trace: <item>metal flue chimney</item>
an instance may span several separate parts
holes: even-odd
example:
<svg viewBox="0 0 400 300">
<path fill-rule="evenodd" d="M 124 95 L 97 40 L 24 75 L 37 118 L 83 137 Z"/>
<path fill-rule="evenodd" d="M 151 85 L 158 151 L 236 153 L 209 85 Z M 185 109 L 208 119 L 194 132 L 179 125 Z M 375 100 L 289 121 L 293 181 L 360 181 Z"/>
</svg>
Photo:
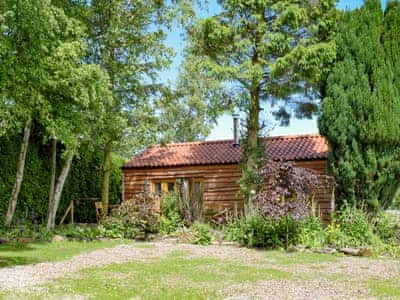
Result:
<svg viewBox="0 0 400 300">
<path fill-rule="evenodd" d="M 233 133 L 234 135 L 233 146 L 238 146 L 240 145 L 240 141 L 239 124 L 239 115 L 237 114 L 233 114 Z"/>
</svg>

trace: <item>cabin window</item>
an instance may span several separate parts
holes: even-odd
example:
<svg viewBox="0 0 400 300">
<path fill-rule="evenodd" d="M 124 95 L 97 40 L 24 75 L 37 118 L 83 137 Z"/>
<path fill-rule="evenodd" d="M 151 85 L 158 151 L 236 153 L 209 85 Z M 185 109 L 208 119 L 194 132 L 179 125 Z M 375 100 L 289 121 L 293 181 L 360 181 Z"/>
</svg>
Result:
<svg viewBox="0 0 400 300">
<path fill-rule="evenodd" d="M 162 183 L 160 182 L 155 182 L 154 185 L 154 193 L 157 195 L 161 196 L 162 192 Z"/>
<path fill-rule="evenodd" d="M 167 193 L 172 192 L 178 192 L 182 197 L 182 193 L 186 190 L 189 194 L 189 195 L 193 197 L 193 196 L 202 195 L 203 189 L 202 179 L 191 179 L 166 180 L 159 180 L 153 181 L 152 186 L 152 192 L 160 196 Z"/>
<path fill-rule="evenodd" d="M 201 195 L 202 193 L 202 182 L 198 180 L 193 180 L 192 185 L 192 194 L 197 195 Z"/>
<path fill-rule="evenodd" d="M 153 182 L 153 191 L 156 195 L 160 196 L 167 193 L 172 192 L 176 192 L 177 190 L 176 180 L 158 180 Z"/>
<path fill-rule="evenodd" d="M 175 190 L 175 182 L 168 182 L 167 184 L 167 188 L 168 192 L 174 192 Z"/>
</svg>

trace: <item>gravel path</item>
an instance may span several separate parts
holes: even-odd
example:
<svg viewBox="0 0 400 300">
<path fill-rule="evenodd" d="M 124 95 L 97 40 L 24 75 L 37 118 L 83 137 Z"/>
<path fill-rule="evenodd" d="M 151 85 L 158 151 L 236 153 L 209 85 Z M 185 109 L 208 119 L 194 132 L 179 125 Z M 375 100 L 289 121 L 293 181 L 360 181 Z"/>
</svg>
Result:
<svg viewBox="0 0 400 300">
<path fill-rule="evenodd" d="M 226 291 L 221 291 L 220 295 L 225 295 L 225 299 L 225 300 L 266 299 L 294 299 L 298 300 L 319 299 L 354 299 L 367 298 L 368 291 L 364 289 L 357 289 L 348 284 L 333 282 L 326 279 L 313 279 L 308 281 L 300 280 L 271 280 L 257 283 L 251 285 L 247 284 L 233 285 Z M 232 296 L 226 296 L 228 294 Z"/>
<path fill-rule="evenodd" d="M 201 246 L 185 244 L 178 244 L 167 241 L 151 243 L 136 243 L 121 245 L 112 248 L 102 249 L 79 255 L 64 261 L 11 267 L 0 269 L 0 292 L 14 290 L 25 291 L 37 289 L 40 285 L 60 278 L 73 277 L 81 270 L 85 268 L 105 266 L 114 263 L 122 263 L 132 261 L 147 261 L 163 257 L 175 251 L 184 251 L 188 257 L 208 257 L 231 260 L 252 265 L 262 265 L 262 267 L 282 270 L 290 272 L 296 277 L 292 280 L 272 280 L 260 282 L 253 284 L 236 284 L 226 289 L 219 291 L 220 298 L 233 299 L 347 299 L 366 298 L 369 291 L 357 284 L 358 281 L 376 277 L 383 278 L 392 278 L 400 276 L 400 261 L 382 259 L 378 260 L 359 258 L 344 257 L 332 262 L 281 265 L 278 258 L 273 255 L 269 258 L 266 252 L 231 246 Z M 344 280 L 339 281 L 326 279 L 326 274 L 333 276 L 343 276 Z"/>
</svg>

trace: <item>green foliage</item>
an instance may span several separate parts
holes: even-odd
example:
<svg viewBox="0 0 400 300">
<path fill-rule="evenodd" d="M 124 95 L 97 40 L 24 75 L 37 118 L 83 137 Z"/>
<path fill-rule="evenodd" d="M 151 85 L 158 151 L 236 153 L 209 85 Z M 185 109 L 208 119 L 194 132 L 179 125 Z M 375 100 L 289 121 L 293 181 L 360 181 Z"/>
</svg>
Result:
<svg viewBox="0 0 400 300">
<path fill-rule="evenodd" d="M 242 154 L 240 163 L 241 177 L 239 181 L 240 189 L 242 194 L 244 195 L 245 199 L 250 199 L 253 191 L 261 191 L 264 183 L 264 177 L 260 171 L 266 163 L 266 156 L 264 146 L 263 148 L 264 143 L 263 139 L 259 139 L 260 146 L 256 149 L 252 149 L 252 156 L 256 158 L 257 166 L 255 170 L 247 167 L 247 163 L 249 154 L 249 145 L 247 137 L 242 137 L 241 146 L 244 150 Z"/>
<path fill-rule="evenodd" d="M 162 199 L 161 208 L 160 225 L 159 232 L 162 234 L 167 235 L 172 233 L 184 226 L 182 218 L 179 212 L 179 200 L 178 196 L 174 193 L 169 193 Z"/>
<path fill-rule="evenodd" d="M 374 237 L 371 225 L 369 223 L 366 213 L 362 210 L 350 205 L 346 205 L 333 219 L 331 225 L 327 229 L 327 239 L 328 243 L 342 247 L 347 246 L 363 246 L 372 245 L 374 241 Z"/>
<path fill-rule="evenodd" d="M 226 234 L 227 239 L 238 242 L 243 245 L 250 247 L 271 248 L 281 248 L 286 246 L 286 241 L 288 245 L 293 245 L 297 243 L 299 233 L 299 229 L 295 220 L 289 217 L 288 218 L 272 219 L 262 217 L 258 215 L 254 215 L 236 221 L 227 225 Z"/>
<path fill-rule="evenodd" d="M 352 243 L 349 242 L 349 238 L 341 231 L 340 226 L 339 224 L 331 223 L 326 227 L 325 231 L 327 244 L 330 245 L 338 247 L 343 247 L 348 246 Z"/>
<path fill-rule="evenodd" d="M 398 87 L 400 82 L 399 51 L 398 33 L 400 26 L 399 20 L 400 16 L 399 2 L 391 2 L 383 13 L 379 0 L 368 0 L 360 9 L 342 13 L 336 40 L 338 51 L 336 62 L 326 82 L 326 96 L 323 101 L 319 125 L 321 133 L 327 137 L 332 148 L 329 164 L 330 171 L 337 179 L 339 204 L 350 203 L 360 206 L 365 202 L 373 209 L 390 207 L 399 188 L 400 168 L 400 141 L 399 137 L 400 119 L 400 95 Z"/>
<path fill-rule="evenodd" d="M 107 235 L 108 233 L 110 237 L 116 236 L 125 238 L 142 240 L 147 238 L 149 234 L 158 232 L 159 228 L 159 223 L 157 217 L 152 210 L 153 198 L 143 195 L 130 200 L 125 200 L 118 209 L 112 216 L 105 218 L 103 225 Z"/>
<path fill-rule="evenodd" d="M 174 215 L 179 215 L 179 198 L 177 194 L 173 192 L 169 192 L 167 195 L 163 196 L 161 203 L 161 214 L 168 218 L 173 218 L 176 216 Z"/>
<path fill-rule="evenodd" d="M 375 217 L 374 220 L 374 226 L 373 228 L 374 232 L 382 241 L 390 243 L 395 242 L 397 225 L 393 221 L 384 211 L 379 211 Z"/>
<path fill-rule="evenodd" d="M 373 240 L 373 236 L 371 227 L 368 220 L 367 215 L 363 210 L 351 206 L 347 206 L 338 213 L 335 221 L 339 224 L 341 230 L 349 239 L 350 245 L 359 246 L 367 245 L 371 244 Z"/>
<path fill-rule="evenodd" d="M 122 220 L 118 219 L 108 219 L 106 223 L 102 225 L 97 226 L 70 226 L 56 230 L 55 232 L 59 235 L 63 236 L 69 239 L 69 240 L 84 241 L 88 242 L 106 238 L 107 239 L 130 239 L 141 238 L 143 234 L 141 231 L 141 229 L 136 226 L 127 226 Z"/>
<path fill-rule="evenodd" d="M 100 237 L 101 237 L 99 228 L 97 226 L 95 227 L 91 227 L 69 226 L 59 231 L 58 233 L 63 236 L 71 240 L 82 241 L 92 241 L 96 240 Z"/>
<path fill-rule="evenodd" d="M 212 236 L 211 231 L 211 227 L 207 224 L 196 221 L 192 225 L 190 229 L 193 234 L 189 241 L 193 244 L 206 245 L 207 245 L 211 244 Z"/>
<path fill-rule="evenodd" d="M 326 245 L 326 236 L 324 227 L 322 222 L 320 218 L 314 217 L 310 217 L 302 220 L 298 223 L 299 230 L 299 234 L 298 243 L 303 246 L 309 248 L 318 248 L 322 247 Z"/>
<path fill-rule="evenodd" d="M 136 152 L 147 146 L 155 143 L 165 132 L 164 126 L 173 126 L 172 123 L 177 124 L 177 119 L 170 119 L 165 123 L 166 119 L 157 116 L 168 108 L 164 106 L 165 102 L 159 102 L 159 97 L 168 89 L 160 79 L 159 73 L 171 64 L 174 54 L 172 48 L 166 45 L 165 40 L 168 29 L 178 18 L 183 23 L 192 11 L 190 1 L 152 1 L 131 3 L 123 0 L 107 1 L 103 0 L 85 1 L 74 1 L 58 0 L 57 5 L 68 11 L 69 15 L 79 20 L 86 26 L 88 50 L 87 55 L 87 60 L 101 66 L 110 78 L 113 97 L 113 104 L 107 108 L 108 117 L 97 133 L 103 147 L 107 143 L 112 143 L 112 150 L 124 156 L 132 154 L 132 149 Z M 172 139 L 176 135 L 172 134 L 168 139 Z M 179 119 L 180 115 L 174 114 Z"/>
<path fill-rule="evenodd" d="M 370 223 L 366 214 L 363 210 L 350 206 L 346 206 L 343 210 L 337 213 L 326 227 L 319 218 L 312 217 L 296 220 L 292 218 L 269 219 L 258 215 L 248 217 L 229 223 L 225 229 L 226 238 L 249 247 L 276 248 L 285 247 L 287 238 L 287 245 L 297 245 L 309 248 L 322 248 L 327 246 L 346 247 L 364 247 L 368 246 L 373 247 L 376 253 L 390 253 L 395 254 L 398 250 L 394 242 L 394 236 L 393 225 L 389 225 L 387 219 L 383 217 L 376 218 L 374 223 Z"/>
<path fill-rule="evenodd" d="M 51 240 L 55 233 L 54 231 L 48 231 L 45 227 L 41 226 L 32 226 L 32 224 L 19 224 L 21 225 L 11 228 L 0 228 L 0 237 L 5 238 L 10 241 L 17 241 L 22 238 L 32 239 L 32 241 L 38 241 L 42 242 Z"/>
<path fill-rule="evenodd" d="M 16 224 L 23 220 L 35 223 L 43 223 L 46 217 L 48 201 L 48 196 L 50 181 L 50 162 L 51 162 L 50 151 L 51 145 L 43 145 L 40 135 L 40 127 L 36 127 L 32 135 L 31 143 L 28 148 L 25 177 L 19 197 L 16 214 Z M 102 163 L 102 151 L 91 151 L 88 147 L 84 150 L 82 149 L 80 156 L 75 158 L 72 165 L 71 172 L 67 179 L 61 200 L 59 210 L 59 215 L 62 215 L 72 199 L 89 197 L 99 197 L 101 189 L 101 175 L 100 171 Z M 4 216 L 6 212 L 9 197 L 15 177 L 15 173 L 18 157 L 14 154 L 18 152 L 20 136 L 0 137 L 0 189 L 2 192 L 0 196 L 0 215 Z M 117 203 L 121 198 L 121 174 L 119 169 L 122 164 L 122 160 L 118 157 L 114 156 L 114 161 L 111 173 L 110 195 L 111 203 Z M 92 223 L 96 222 L 96 216 L 93 202 L 83 201 L 77 207 L 75 211 L 75 220 L 78 222 L 87 222 Z"/>
<path fill-rule="evenodd" d="M 216 125 L 217 119 L 223 112 L 231 109 L 233 101 L 230 96 L 229 89 L 223 86 L 216 80 L 210 77 L 201 67 L 201 62 L 197 56 L 190 56 L 184 63 L 182 67 L 174 90 L 166 89 L 156 103 L 158 107 L 162 108 L 159 117 L 159 131 L 163 133 L 162 141 L 175 141 L 184 142 L 205 139 L 210 133 L 212 126 Z"/>
</svg>

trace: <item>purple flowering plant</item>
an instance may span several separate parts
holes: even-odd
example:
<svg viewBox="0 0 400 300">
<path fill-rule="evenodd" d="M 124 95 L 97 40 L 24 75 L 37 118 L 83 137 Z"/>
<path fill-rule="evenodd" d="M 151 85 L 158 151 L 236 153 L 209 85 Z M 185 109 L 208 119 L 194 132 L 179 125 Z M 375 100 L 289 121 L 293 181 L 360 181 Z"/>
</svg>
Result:
<svg viewBox="0 0 400 300">
<path fill-rule="evenodd" d="M 295 167 L 293 162 L 282 162 L 269 160 L 260 172 L 264 180 L 264 188 L 258 194 L 256 199 L 259 206 L 260 214 L 265 217 L 273 219 L 278 219 L 289 216 L 296 220 L 303 219 L 311 215 L 311 197 L 310 193 L 312 188 L 318 184 L 318 176 L 310 170 L 302 168 Z"/>
</svg>

